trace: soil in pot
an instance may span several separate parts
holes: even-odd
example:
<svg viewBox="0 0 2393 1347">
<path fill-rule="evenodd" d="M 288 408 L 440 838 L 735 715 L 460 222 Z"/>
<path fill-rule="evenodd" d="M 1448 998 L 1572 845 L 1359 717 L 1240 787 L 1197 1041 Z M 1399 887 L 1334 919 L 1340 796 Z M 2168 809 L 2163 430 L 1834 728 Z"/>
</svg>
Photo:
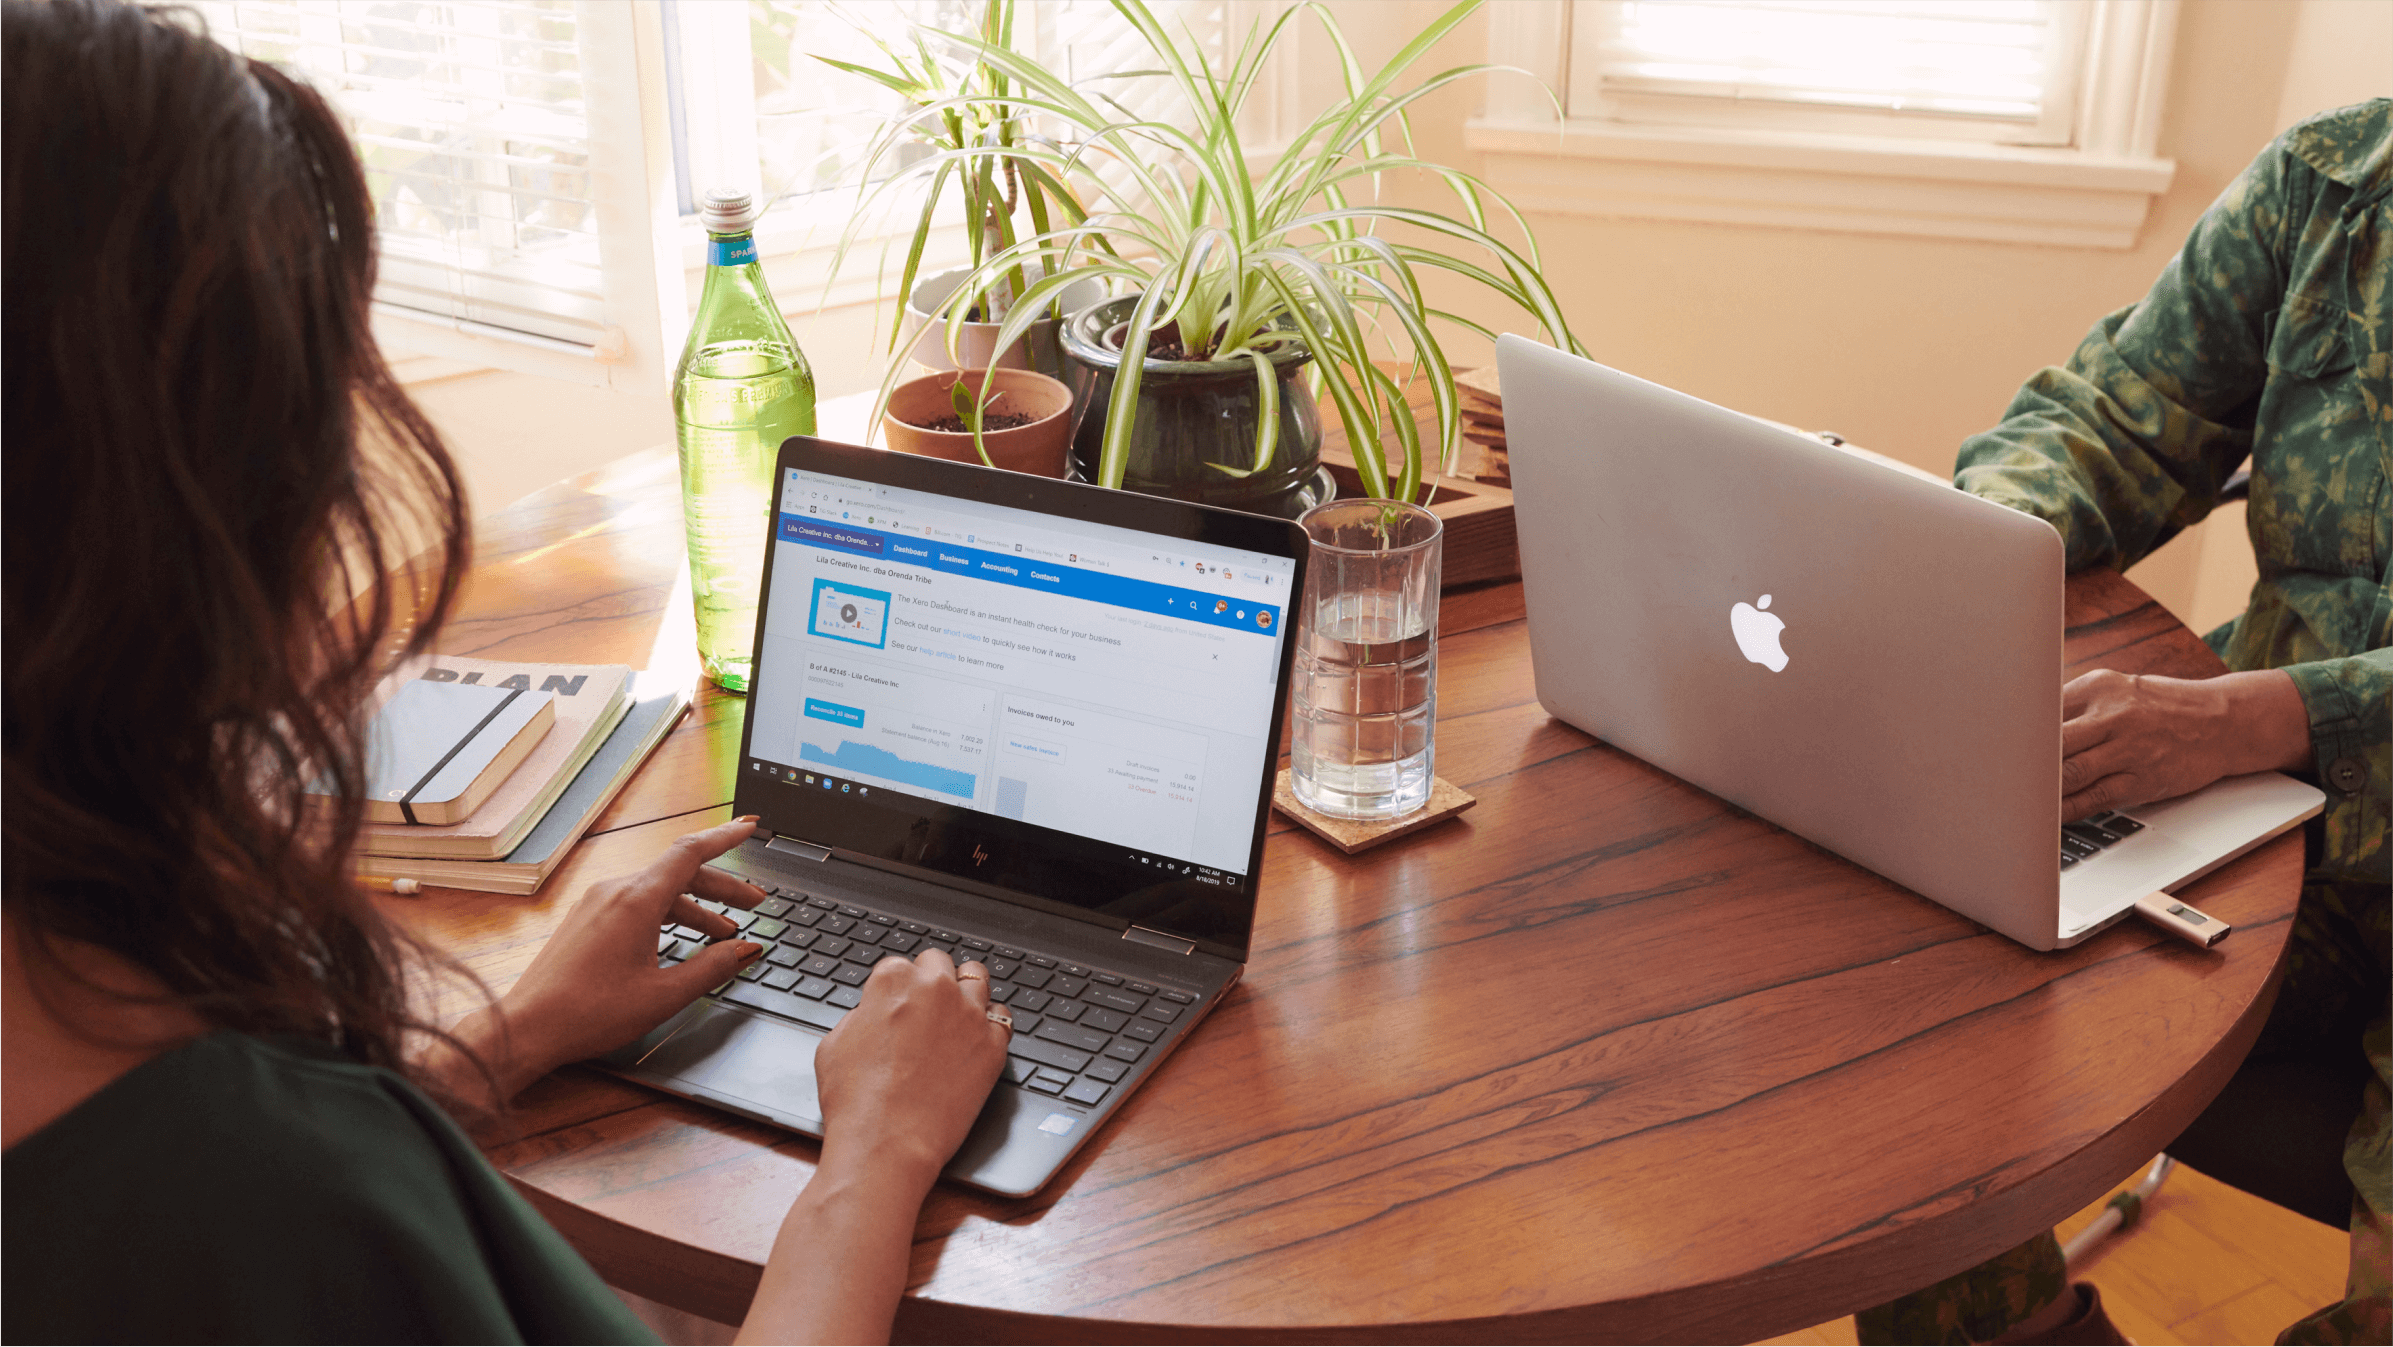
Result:
<svg viewBox="0 0 2393 1347">
<path fill-rule="evenodd" d="M 991 411 L 982 417 L 984 439 L 987 434 L 1034 424 L 1034 418 L 1027 415 Z M 914 423 L 925 429 L 949 433 L 969 434 L 972 428 L 959 416 L 950 414 L 924 423 Z"/>
<path fill-rule="evenodd" d="M 977 396 L 986 378 L 996 390 L 985 410 L 981 441 L 995 467 L 1051 477 L 1065 476 L 1065 448 L 1071 432 L 1072 393 L 1061 381 L 1031 371 L 1000 368 L 994 371 L 938 371 L 901 383 L 892 392 L 881 424 L 885 444 L 898 451 L 977 464 L 983 462 L 973 436 L 954 409 L 953 388 L 961 381 Z"/>
</svg>

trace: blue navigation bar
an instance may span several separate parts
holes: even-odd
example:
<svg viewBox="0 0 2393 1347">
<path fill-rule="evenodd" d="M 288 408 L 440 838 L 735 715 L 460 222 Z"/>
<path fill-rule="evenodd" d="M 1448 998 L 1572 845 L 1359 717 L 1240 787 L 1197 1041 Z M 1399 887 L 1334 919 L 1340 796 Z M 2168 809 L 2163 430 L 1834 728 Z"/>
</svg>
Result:
<svg viewBox="0 0 2393 1347">
<path fill-rule="evenodd" d="M 1254 602 L 1251 598 L 1146 581 L 942 542 L 933 542 L 872 529 L 827 524 L 816 518 L 784 513 L 779 516 L 779 540 L 916 567 L 925 571 L 963 576 L 1268 636 L 1277 636 L 1285 614 L 1281 606 Z"/>
</svg>

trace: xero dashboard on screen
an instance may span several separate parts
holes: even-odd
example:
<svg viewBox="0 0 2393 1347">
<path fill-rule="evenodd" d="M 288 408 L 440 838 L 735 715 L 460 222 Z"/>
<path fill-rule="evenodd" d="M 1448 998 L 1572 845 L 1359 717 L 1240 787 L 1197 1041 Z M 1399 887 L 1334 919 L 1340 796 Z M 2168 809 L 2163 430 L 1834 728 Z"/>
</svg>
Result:
<svg viewBox="0 0 2393 1347">
<path fill-rule="evenodd" d="M 769 672 L 752 693 L 749 770 L 773 772 L 814 789 L 956 806 L 1075 834 L 1165 868 L 1245 874 L 1263 773 L 1293 565 L 1288 559 L 1198 543 L 1169 543 L 1130 530 L 792 470 L 782 480 L 760 665 Z"/>
</svg>

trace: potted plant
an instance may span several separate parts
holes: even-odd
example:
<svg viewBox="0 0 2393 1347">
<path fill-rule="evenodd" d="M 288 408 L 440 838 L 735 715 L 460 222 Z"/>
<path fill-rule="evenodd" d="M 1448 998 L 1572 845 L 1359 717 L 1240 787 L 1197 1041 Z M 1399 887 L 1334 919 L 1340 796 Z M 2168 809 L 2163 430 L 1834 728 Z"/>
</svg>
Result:
<svg viewBox="0 0 2393 1347">
<path fill-rule="evenodd" d="M 1436 405 L 1439 461 L 1451 461 L 1461 438 L 1451 367 L 1430 322 L 1439 319 L 1492 337 L 1486 328 L 1426 303 L 1421 273 L 1440 270 L 1510 299 L 1553 341 L 1580 351 L 1540 270 L 1525 220 L 1498 194 L 1471 176 L 1412 156 L 1404 111 L 1424 95 L 1494 66 L 1461 66 L 1399 89 L 1405 71 L 1480 4 L 1458 3 L 1369 77 L 1361 73 L 1334 18 L 1317 6 L 1294 8 L 1246 39 L 1221 73 L 1169 34 L 1140 0 L 1113 0 L 1189 105 L 1187 127 L 1128 118 L 997 43 L 969 43 L 981 62 L 1012 80 L 1005 106 L 1068 125 L 1074 144 L 1068 163 L 1124 187 L 1070 218 L 986 256 L 963 285 L 964 301 L 1007 288 L 1014 303 L 996 338 L 1002 346 L 1067 285 L 1093 272 L 1133 292 L 1074 316 L 1063 335 L 1093 404 L 1074 442 L 1073 469 L 1093 481 L 1291 515 L 1306 507 L 1319 439 L 1315 395 L 1326 392 L 1355 449 L 1358 474 L 1369 495 L 1413 500 L 1423 478 L 1424 446 L 1405 398 L 1407 379 L 1427 378 Z M 1343 94 L 1312 119 L 1275 166 L 1251 176 L 1236 124 L 1239 108 L 1277 44 L 1307 12 L 1315 16 L 1342 57 Z M 1435 173 L 1454 193 L 1460 214 L 1386 204 L 1364 195 L 1383 175 L 1413 168 Z M 1490 202 L 1518 227 L 1525 245 L 1517 250 L 1488 231 Z M 1399 375 L 1373 361 L 1373 344 L 1398 358 Z M 1392 477 L 1380 451 L 1392 440 L 1402 461 Z M 1456 245 L 1486 260 L 1449 255 Z M 951 335 L 962 311 L 950 302 Z M 1020 287 L 1041 266 L 1050 273 Z"/>
<path fill-rule="evenodd" d="M 1086 215 L 1051 167 L 1054 157 L 1023 152 L 1035 145 L 1008 74 L 978 57 L 982 50 L 1012 50 L 1014 0 L 984 0 L 976 45 L 958 47 L 944 32 L 914 24 L 910 55 L 857 26 L 888 58 L 884 69 L 817 55 L 814 59 L 892 90 L 913 105 L 911 113 L 886 123 L 866 149 L 857 210 L 833 257 L 834 275 L 866 222 L 878 218 L 877 208 L 889 195 L 923 188 L 919 214 L 909 239 L 896 291 L 906 301 L 890 336 L 891 368 L 883 387 L 884 402 L 904 363 L 899 348 L 927 368 L 1032 368 L 1056 375 L 1063 369 L 1053 329 L 1071 304 L 1092 303 L 1102 291 L 1094 277 L 1048 297 L 1046 310 L 1001 344 L 998 329 L 1031 278 L 1048 270 L 1037 258 L 1005 268 L 967 297 L 961 286 L 989 258 L 1012 248 L 1023 237 L 1046 234 L 1058 223 L 1079 223 Z M 918 274 L 941 208 L 953 198 L 962 207 L 969 266 L 925 278 Z"/>
<path fill-rule="evenodd" d="M 1003 469 L 1059 478 L 1065 475 L 1065 453 L 1071 433 L 1072 394 L 1062 382 L 1032 370 L 998 368 L 979 370 L 939 370 L 902 383 L 893 390 L 882 419 L 884 442 L 892 450 L 987 465 Z"/>
</svg>

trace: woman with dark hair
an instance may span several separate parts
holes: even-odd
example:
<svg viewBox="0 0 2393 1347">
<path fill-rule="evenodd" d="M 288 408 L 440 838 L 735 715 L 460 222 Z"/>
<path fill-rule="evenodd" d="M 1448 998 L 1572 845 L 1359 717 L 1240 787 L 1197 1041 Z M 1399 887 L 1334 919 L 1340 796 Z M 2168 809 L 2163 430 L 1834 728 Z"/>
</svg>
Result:
<svg viewBox="0 0 2393 1347">
<path fill-rule="evenodd" d="M 6 1198 L 0 1330 L 9 1340 L 604 1340 L 645 1337 L 642 1327 L 479 1155 L 441 1106 L 483 1119 L 547 1070 L 636 1038 L 757 954 L 728 940 L 675 969 L 656 966 L 654 933 L 666 918 L 729 936 L 731 925 L 689 895 L 749 906 L 764 895 L 704 864 L 750 832 L 747 820 L 684 837 L 641 874 L 592 886 L 506 997 L 444 1030 L 410 1004 L 412 973 L 447 965 L 382 919 L 353 884 L 367 694 L 393 661 L 431 648 L 467 557 L 458 474 L 437 435 L 392 380 L 369 335 L 373 207 L 342 128 L 320 97 L 268 66 L 232 56 L 182 16 L 96 0 L 6 0 L 0 14 L 5 273 L 4 466 L 5 816 L 0 875 L 0 1175 Z M 885 1337 L 903 1284 L 915 1212 L 1003 1065 L 1005 1029 L 985 1019 L 985 988 L 935 953 L 876 967 L 859 1007 L 817 1053 L 827 1141 L 766 1268 L 746 1333 L 769 1340 Z M 344 786 L 337 810 L 308 808 L 308 783 Z"/>
</svg>

